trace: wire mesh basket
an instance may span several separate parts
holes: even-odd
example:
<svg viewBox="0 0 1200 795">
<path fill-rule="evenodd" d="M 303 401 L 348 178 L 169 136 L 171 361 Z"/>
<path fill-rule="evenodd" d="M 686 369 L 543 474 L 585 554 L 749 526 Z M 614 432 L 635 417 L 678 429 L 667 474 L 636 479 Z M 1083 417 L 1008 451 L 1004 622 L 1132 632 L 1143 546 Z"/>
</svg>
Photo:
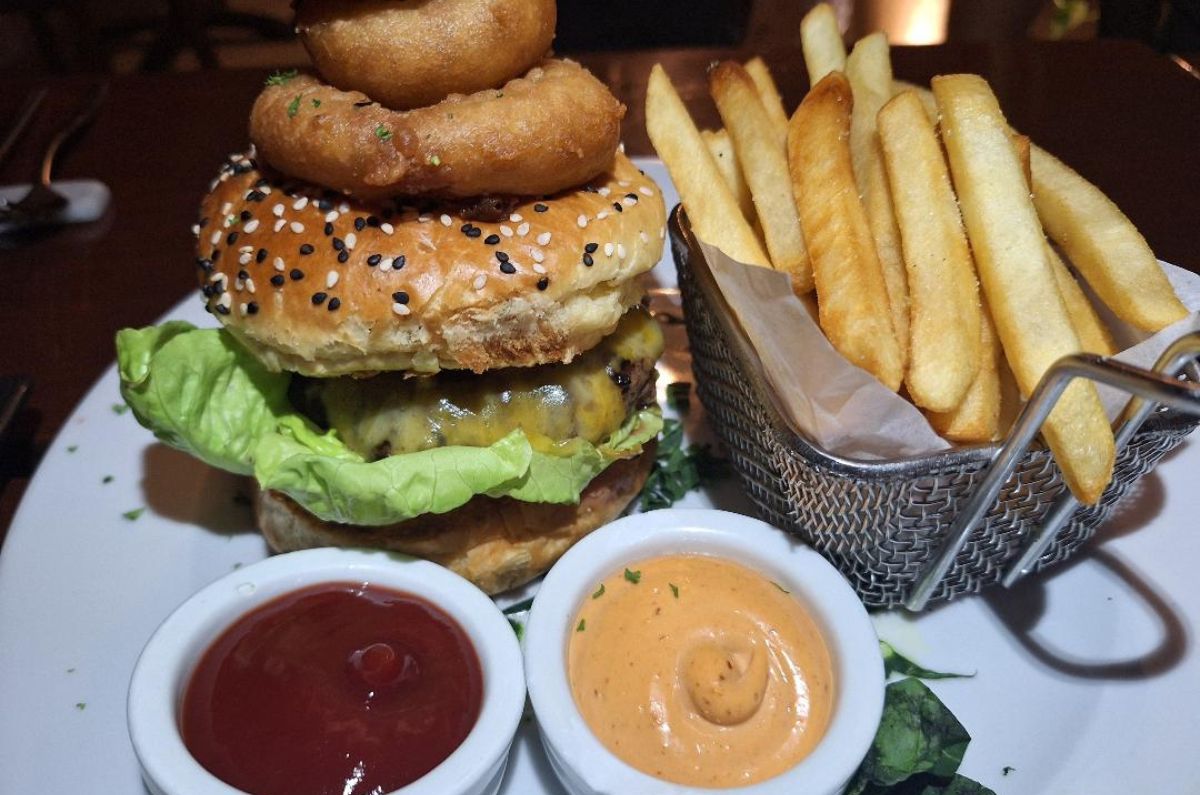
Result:
<svg viewBox="0 0 1200 795">
<path fill-rule="evenodd" d="M 1135 484 L 1192 431 L 1200 419 L 1177 410 L 1150 411 L 1118 452 L 1113 480 L 1096 505 L 1075 506 L 1052 456 L 1045 447 L 1023 445 L 1002 482 L 997 482 L 998 493 L 975 518 L 962 516 L 1001 450 L 1001 445 L 976 445 L 900 460 L 880 462 L 845 459 L 818 447 L 785 420 L 753 350 L 725 302 L 680 208 L 672 213 L 670 228 L 698 394 L 760 516 L 804 540 L 837 566 L 868 607 L 913 606 L 914 591 L 925 590 L 917 607 L 975 592 L 1000 581 L 1029 548 L 1056 506 L 1064 509 L 1052 536 L 1037 544 L 1038 555 L 1024 569 L 1037 572 L 1067 559 L 1093 534 Z M 947 564 L 936 579 L 922 580 L 941 553 Z M 958 521 L 966 538 L 948 549 Z"/>
</svg>

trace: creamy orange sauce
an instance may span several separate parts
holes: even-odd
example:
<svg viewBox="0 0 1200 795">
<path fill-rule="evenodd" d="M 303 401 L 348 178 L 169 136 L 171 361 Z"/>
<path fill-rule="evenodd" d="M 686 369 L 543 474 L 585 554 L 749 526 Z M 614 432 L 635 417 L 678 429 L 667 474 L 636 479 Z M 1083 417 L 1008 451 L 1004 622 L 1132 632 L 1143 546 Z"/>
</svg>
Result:
<svg viewBox="0 0 1200 795">
<path fill-rule="evenodd" d="M 569 677 L 575 701 L 591 730 L 608 749 L 631 766 L 656 777 L 689 786 L 732 787 L 757 783 L 786 771 L 810 753 L 825 732 L 832 707 L 834 685 L 830 655 L 816 625 L 799 601 L 763 575 L 729 560 L 699 555 L 674 555 L 643 560 L 609 576 L 582 605 L 577 615 L 568 648 Z"/>
</svg>

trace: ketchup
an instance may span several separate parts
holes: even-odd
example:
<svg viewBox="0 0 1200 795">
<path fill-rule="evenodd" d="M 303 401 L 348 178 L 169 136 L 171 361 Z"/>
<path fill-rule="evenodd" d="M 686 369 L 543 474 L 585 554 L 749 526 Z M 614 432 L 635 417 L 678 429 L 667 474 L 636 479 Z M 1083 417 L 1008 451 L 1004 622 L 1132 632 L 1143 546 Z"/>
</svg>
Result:
<svg viewBox="0 0 1200 795">
<path fill-rule="evenodd" d="M 364 584 L 326 583 L 288 593 L 239 618 L 205 651 L 187 685 L 181 710 L 181 729 L 185 745 L 201 765 L 228 784 L 254 795 L 380 795 L 409 784 L 436 767 L 463 742 L 478 718 L 482 697 L 482 673 L 477 653 L 463 630 L 446 613 L 418 596 Z"/>
</svg>

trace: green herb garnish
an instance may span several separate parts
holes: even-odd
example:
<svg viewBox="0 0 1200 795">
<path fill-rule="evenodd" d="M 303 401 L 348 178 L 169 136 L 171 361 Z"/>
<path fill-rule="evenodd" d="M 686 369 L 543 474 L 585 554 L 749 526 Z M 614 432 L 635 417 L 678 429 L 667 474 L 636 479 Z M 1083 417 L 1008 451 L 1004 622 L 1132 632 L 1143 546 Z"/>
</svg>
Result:
<svg viewBox="0 0 1200 795">
<path fill-rule="evenodd" d="M 673 594 L 674 598 L 679 599 L 679 589 L 676 585 L 672 583 L 668 583 L 669 587 Z"/>
<path fill-rule="evenodd" d="M 602 583 L 596 591 L 592 593 L 591 598 L 596 599 L 604 595 L 606 589 L 604 584 Z"/>
<path fill-rule="evenodd" d="M 313 107 L 318 109 L 321 105 L 321 100 L 314 97 L 311 101 Z"/>
<path fill-rule="evenodd" d="M 110 475 L 106 475 L 102 478 L 101 483 L 106 485 L 114 481 L 114 476 Z"/>
<path fill-rule="evenodd" d="M 66 669 L 66 673 L 71 674 L 75 673 L 77 669 L 75 667 L 71 667 Z"/>
<path fill-rule="evenodd" d="M 640 502 L 643 511 L 669 507 L 692 490 L 727 476 L 730 470 L 727 460 L 713 456 L 708 445 L 689 445 L 685 452 L 683 448 L 683 426 L 678 420 L 664 419 L 654 465 L 641 493 Z"/>
<path fill-rule="evenodd" d="M 289 118 L 295 117 L 298 112 L 301 98 L 298 93 L 287 106 L 287 114 Z"/>
<path fill-rule="evenodd" d="M 76 445 L 69 445 L 66 449 L 67 453 L 74 453 L 78 450 L 78 446 Z"/>
<path fill-rule="evenodd" d="M 392 132 L 380 123 L 375 130 L 376 137 L 382 141 L 389 141 L 392 137 Z"/>
<path fill-rule="evenodd" d="M 624 578 L 631 583 L 636 584 L 640 583 L 641 575 L 640 570 L 632 571 L 625 567 L 624 574 Z"/>
<path fill-rule="evenodd" d="M 441 165 L 441 157 L 435 154 L 428 157 L 427 162 L 430 165 L 437 167 Z"/>
<path fill-rule="evenodd" d="M 275 72 L 268 77 L 266 81 L 266 86 L 278 86 L 286 83 L 297 76 L 299 70 L 295 69 Z"/>
<path fill-rule="evenodd" d="M 1011 766 L 1006 765 L 1002 769 L 1002 775 L 1007 776 L 1016 770 L 1016 768 Z"/>
<path fill-rule="evenodd" d="M 115 403 L 110 407 L 114 413 L 118 415 L 123 415 L 129 411 L 129 405 L 122 403 Z"/>
<path fill-rule="evenodd" d="M 511 615 L 522 612 L 528 611 L 532 605 L 533 601 L 533 596 L 512 605 L 502 611 L 506 615 Z"/>
<path fill-rule="evenodd" d="M 880 647 L 885 669 L 885 676 L 896 674 L 930 680 L 973 677 L 975 674 L 965 674 L 940 672 L 924 668 L 898 652 L 893 646 L 885 641 L 879 640 Z"/>
<path fill-rule="evenodd" d="M 85 710 L 87 705 L 86 702 L 78 702 L 75 704 L 75 708 L 80 711 Z"/>
<path fill-rule="evenodd" d="M 777 589 L 786 594 L 790 594 L 790 591 L 782 586 L 778 583 L 772 580 L 771 584 L 775 586 Z"/>
<path fill-rule="evenodd" d="M 523 624 L 513 619 L 508 619 L 509 623 L 515 634 L 519 643 L 523 638 L 524 628 Z"/>
<path fill-rule="evenodd" d="M 666 391 L 666 401 L 668 406 L 677 411 L 682 413 L 687 411 L 690 405 L 690 394 L 691 386 L 690 382 L 678 381 L 668 385 Z"/>
<path fill-rule="evenodd" d="M 581 618 L 576 628 L 575 632 L 581 632 L 585 631 L 586 627 L 586 619 Z"/>
<path fill-rule="evenodd" d="M 121 514 L 123 518 L 129 521 L 136 521 L 144 513 L 145 509 L 144 506 L 136 509 L 130 510 Z"/>
</svg>

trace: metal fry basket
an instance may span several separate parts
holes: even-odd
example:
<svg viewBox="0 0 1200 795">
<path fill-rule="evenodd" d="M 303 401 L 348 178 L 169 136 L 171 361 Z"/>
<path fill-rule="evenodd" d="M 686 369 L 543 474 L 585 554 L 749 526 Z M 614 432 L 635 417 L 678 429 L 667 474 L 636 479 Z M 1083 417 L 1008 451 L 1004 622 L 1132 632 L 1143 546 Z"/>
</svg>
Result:
<svg viewBox="0 0 1200 795">
<path fill-rule="evenodd" d="M 817 446 L 785 421 L 757 358 L 721 294 L 680 207 L 675 208 L 669 224 L 699 396 L 762 518 L 803 539 L 838 567 L 868 607 L 906 606 L 915 610 L 1004 581 L 1009 586 L 1025 573 L 1042 570 L 1070 557 L 1110 515 L 1123 497 L 1200 423 L 1200 389 L 1173 378 L 1087 356 L 1069 357 L 1043 380 L 1003 445 L 977 445 L 901 460 L 879 462 L 844 459 Z M 1074 376 L 1113 383 L 1146 398 L 1118 431 L 1118 452 L 1113 480 L 1097 504 L 1081 507 L 1072 500 L 1049 450 L 1030 442 L 1061 389 Z M 1200 334 L 1177 342 L 1169 367 L 1173 375 L 1200 350 Z"/>
</svg>

